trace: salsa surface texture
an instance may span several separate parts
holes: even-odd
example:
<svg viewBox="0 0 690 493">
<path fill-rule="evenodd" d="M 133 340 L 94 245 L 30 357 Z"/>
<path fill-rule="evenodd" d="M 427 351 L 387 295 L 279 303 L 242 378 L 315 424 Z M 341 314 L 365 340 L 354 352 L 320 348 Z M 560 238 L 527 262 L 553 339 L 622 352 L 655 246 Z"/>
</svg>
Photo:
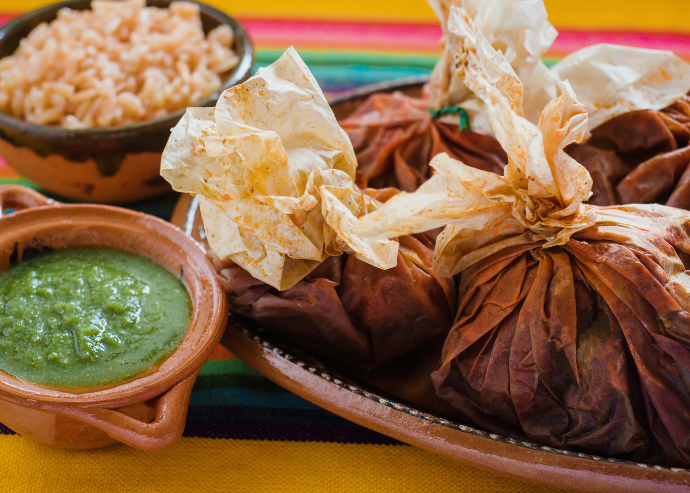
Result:
<svg viewBox="0 0 690 493">
<path fill-rule="evenodd" d="M 146 258 L 117 250 L 93 248 L 77 248 L 50 252 L 22 262 L 0 273 L 0 369 L 24 381 L 62 389 L 83 389 L 99 387 L 130 379 L 154 367 L 174 351 L 185 336 L 190 324 L 192 308 L 189 296 L 183 284 L 163 267 Z"/>
</svg>

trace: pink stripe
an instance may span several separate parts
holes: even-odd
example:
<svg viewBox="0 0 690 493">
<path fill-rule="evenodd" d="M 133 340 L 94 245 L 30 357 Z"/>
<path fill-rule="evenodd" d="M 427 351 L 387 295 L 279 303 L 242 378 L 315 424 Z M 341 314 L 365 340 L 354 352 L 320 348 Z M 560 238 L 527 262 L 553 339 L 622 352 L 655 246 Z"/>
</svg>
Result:
<svg viewBox="0 0 690 493">
<path fill-rule="evenodd" d="M 669 50 L 684 58 L 690 58 L 690 35 L 682 33 L 664 33 L 621 31 L 596 31 L 562 30 L 549 51 L 550 54 L 565 55 L 592 44 L 606 43 L 652 49 Z"/>
<path fill-rule="evenodd" d="M 0 176 L 11 176 L 16 175 L 16 172 L 9 167 L 2 157 L 0 157 Z"/>
<path fill-rule="evenodd" d="M 4 24 L 18 15 L 20 14 L 0 14 L 0 25 L 2 25 Z"/>
<path fill-rule="evenodd" d="M 292 45 L 304 48 L 326 49 L 331 48 L 368 49 L 437 53 L 441 34 L 439 24 L 356 23 L 329 21 L 276 20 L 258 19 L 240 19 L 257 47 L 285 47 Z"/>
<path fill-rule="evenodd" d="M 360 51 L 386 51 L 420 53 L 438 53 L 438 44 L 442 33 L 437 23 L 421 23 L 349 22 L 318 20 L 298 20 L 245 18 L 241 20 L 258 48 L 283 48 L 292 45 L 302 48 L 320 49 L 324 50 L 333 49 Z M 548 54 L 552 56 L 562 56 L 589 45 L 600 43 L 607 43 L 673 51 L 682 57 L 690 59 L 690 34 L 624 31 L 590 31 L 563 29 Z M 7 12 L 0 14 L 0 26 L 18 14 Z"/>
<path fill-rule="evenodd" d="M 285 47 L 291 44 L 299 47 L 320 49 L 339 48 L 397 51 L 424 52 L 437 53 L 441 32 L 439 25 L 422 23 L 414 24 L 338 22 L 337 21 L 242 19 L 243 23 L 258 47 Z M 690 58 L 690 34 L 623 31 L 588 31 L 563 29 L 549 51 L 550 55 L 564 55 L 593 44 L 608 43 L 653 49 L 670 50 L 685 58 Z"/>
</svg>

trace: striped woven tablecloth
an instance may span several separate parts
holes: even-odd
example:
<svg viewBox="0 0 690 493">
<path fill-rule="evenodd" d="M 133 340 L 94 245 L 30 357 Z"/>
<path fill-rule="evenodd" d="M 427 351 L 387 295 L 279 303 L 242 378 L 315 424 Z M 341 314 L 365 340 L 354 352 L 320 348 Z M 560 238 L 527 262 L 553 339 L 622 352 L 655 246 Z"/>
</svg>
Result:
<svg viewBox="0 0 690 493">
<path fill-rule="evenodd" d="M 121 445 L 93 451 L 68 451 L 51 449 L 22 438 L 0 425 L 0 492 L 19 492 L 144 491 L 148 493 L 185 491 L 318 492 L 387 491 L 406 492 L 555 492 L 560 490 L 517 481 L 445 459 L 403 444 L 332 415 L 273 384 L 219 347 L 203 368 L 194 387 L 184 437 L 174 446 L 162 452 L 145 453 Z M 332 95 L 369 83 L 429 73 L 434 65 L 441 31 L 424 0 L 334 0 L 315 2 L 308 0 L 246 2 L 211 0 L 207 2 L 243 20 L 257 48 L 257 67 L 271 63 L 291 44 L 297 48 L 327 94 Z M 673 50 L 690 59 L 690 3 L 685 0 L 605 0 L 581 0 L 576 3 L 546 0 L 547 10 L 561 33 L 548 56 L 554 59 L 588 44 L 607 42 Z M 0 22 L 48 2 L 41 0 L 0 0 Z M 131 206 L 168 219 L 176 198 L 172 195 Z M 0 183 L 29 184 L 0 161 Z"/>
</svg>

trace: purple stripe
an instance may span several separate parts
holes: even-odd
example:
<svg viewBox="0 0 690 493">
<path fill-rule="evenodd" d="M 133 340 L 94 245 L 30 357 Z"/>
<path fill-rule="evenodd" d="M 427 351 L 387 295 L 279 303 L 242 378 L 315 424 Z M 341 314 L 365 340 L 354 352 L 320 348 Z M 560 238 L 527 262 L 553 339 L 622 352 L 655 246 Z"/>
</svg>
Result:
<svg viewBox="0 0 690 493">
<path fill-rule="evenodd" d="M 273 409 L 233 406 L 192 406 L 189 411 L 184 436 L 193 437 L 218 438 L 250 440 L 295 441 L 311 441 L 344 443 L 401 445 L 401 442 L 348 421 L 322 409 Z"/>
</svg>

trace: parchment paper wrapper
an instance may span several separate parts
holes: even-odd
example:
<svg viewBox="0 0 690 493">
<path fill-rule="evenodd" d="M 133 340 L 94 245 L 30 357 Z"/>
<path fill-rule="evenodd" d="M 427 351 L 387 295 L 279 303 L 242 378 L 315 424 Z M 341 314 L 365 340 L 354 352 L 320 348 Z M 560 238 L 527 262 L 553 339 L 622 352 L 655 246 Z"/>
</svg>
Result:
<svg viewBox="0 0 690 493">
<path fill-rule="evenodd" d="M 209 253 L 227 293 L 232 314 L 250 317 L 264 330 L 273 333 L 290 343 L 366 371 L 374 370 L 446 333 L 452 324 L 456 300 L 454 281 L 435 274 L 432 269 L 433 244 L 428 237 L 405 237 L 397 241 L 366 240 L 351 232 L 356 218 L 372 211 L 396 192 L 392 189 L 363 193 L 354 184 L 356 162 L 350 141 L 337 122 L 313 76 L 292 48 L 275 63 L 245 83 L 224 92 L 215 109 L 191 108 L 174 130 L 163 156 L 161 173 L 179 191 L 199 194 Z"/>
<path fill-rule="evenodd" d="M 599 44 L 584 48 L 568 55 L 550 69 L 546 68 L 541 59 L 557 37 L 557 32 L 547 19 L 547 13 L 542 0 L 428 0 L 444 28 L 443 51 L 430 79 L 430 101 L 433 108 L 460 105 L 470 113 L 473 126 L 487 132 L 491 130 L 481 99 L 474 97 L 454 71 L 452 62 L 456 48 L 447 38 L 446 28 L 451 5 L 463 8 L 494 49 L 502 52 L 523 84 L 523 113 L 530 122 L 537 123 L 543 109 L 559 92 L 560 83 L 566 79 L 588 113 L 590 130 L 619 115 L 633 110 L 661 110 L 690 91 L 690 65 L 670 51 L 654 50 L 606 44 Z M 584 139 L 590 138 L 587 132 Z"/>
<path fill-rule="evenodd" d="M 592 183 L 588 172 L 564 152 L 563 148 L 582 139 L 587 123 L 587 116 L 583 106 L 576 101 L 568 83 L 563 83 L 563 94 L 548 105 L 537 127 L 521 116 L 521 83 L 507 60 L 489 44 L 464 10 L 453 7 L 448 24 L 448 43 L 454 45 L 458 75 L 487 105 L 487 112 L 497 138 L 510 158 L 502 176 L 471 168 L 442 154 L 433 159 L 431 166 L 438 172 L 413 194 L 402 193 L 394 197 L 380 210 L 358 221 L 355 231 L 369 238 L 389 238 L 433 229 L 451 224 L 437 239 L 434 267 L 440 275 L 452 276 L 464 268 L 464 253 L 475 253 L 478 237 L 495 234 L 493 228 L 501 225 L 507 235 L 524 234 L 519 241 L 527 243 L 536 239 L 546 241 L 547 246 L 563 244 L 576 232 L 594 224 L 595 216 L 582 202 L 589 197 Z"/>
<path fill-rule="evenodd" d="M 599 44 L 579 50 L 567 56 L 551 68 L 554 84 L 566 79 L 589 114 L 589 131 L 609 120 L 624 113 L 636 110 L 661 110 L 683 96 L 690 91 L 690 65 L 670 51 L 654 50 L 604 44 Z"/>
<path fill-rule="evenodd" d="M 586 206 L 593 182 L 585 169 L 563 151 L 563 147 L 583 139 L 588 117 L 567 82 L 562 84 L 562 94 L 546 106 L 537 127 L 520 116 L 519 81 L 504 57 L 484 39 L 463 10 L 451 9 L 448 35 L 456 47 L 455 62 L 463 82 L 487 104 L 489 119 L 510 160 L 502 177 L 476 170 L 441 155 L 431 164 L 440 172 L 414 193 L 395 196 L 381 210 L 360 219 L 355 231 L 365 236 L 387 237 L 418 232 L 448 224 L 436 242 L 434 269 L 441 275 L 460 274 L 460 296 L 458 314 L 443 348 L 440 364 L 432 377 L 437 394 L 463 415 L 492 432 L 514 429 L 547 446 L 672 466 L 690 466 L 690 286 L 690 212 L 652 204 L 611 207 Z"/>
<path fill-rule="evenodd" d="M 491 133 L 491 129 L 483 102 L 472 93 L 457 75 L 453 66 L 454 51 L 453 38 L 448 38 L 447 27 L 450 10 L 453 5 L 464 9 L 493 48 L 502 52 L 524 85 L 525 112 L 528 119 L 537 121 L 542 109 L 557 93 L 557 88 L 553 85 L 551 75 L 541 59 L 557 36 L 557 31 L 548 21 L 545 7 L 542 0 L 427 0 L 439 19 L 444 32 L 441 57 L 435 67 L 430 80 L 430 105 L 435 109 L 450 106 L 460 105 L 470 113 L 473 128 Z"/>
<path fill-rule="evenodd" d="M 484 104 L 472 94 L 457 76 L 453 74 L 451 46 L 447 43 L 445 33 L 450 5 L 464 5 L 475 18 L 486 36 L 498 47 L 509 52 L 512 62 L 525 77 L 545 77 L 550 81 L 550 74 L 539 58 L 555 36 L 555 31 L 546 20 L 546 13 L 541 0 L 499 1 L 461 0 L 429 0 L 430 5 L 436 12 L 444 32 L 441 48 L 441 57 L 434 70 L 428 87 L 430 94 L 422 97 L 409 97 L 401 92 L 373 94 L 352 114 L 340 123 L 353 143 L 359 164 L 357 172 L 357 184 L 361 187 L 393 187 L 406 191 L 414 191 L 431 176 L 430 159 L 444 152 L 472 167 L 501 174 L 507 160 L 505 153 L 494 137 L 488 121 Z M 458 105 L 467 112 L 471 130 L 459 125 L 461 120 L 457 113 L 433 118 L 429 110 Z M 540 95 L 544 103 L 550 99 L 550 95 Z M 540 88 L 548 85 L 542 82 L 531 86 Z"/>
<path fill-rule="evenodd" d="M 183 118 L 174 129 L 162 157 L 161 174 L 178 191 L 201 195 L 200 206 L 210 245 L 221 260 L 231 260 L 260 280 L 280 290 L 293 286 L 328 257 L 348 253 L 380 269 L 395 267 L 398 246 L 396 242 L 364 240 L 351 232 L 351 224 L 358 217 L 376 208 L 377 202 L 364 196 L 354 184 L 356 161 L 350 141 L 338 124 L 315 79 L 294 49 L 290 48 L 271 66 L 261 69 L 247 82 L 224 91 L 215 108 L 189 108 Z"/>
</svg>

